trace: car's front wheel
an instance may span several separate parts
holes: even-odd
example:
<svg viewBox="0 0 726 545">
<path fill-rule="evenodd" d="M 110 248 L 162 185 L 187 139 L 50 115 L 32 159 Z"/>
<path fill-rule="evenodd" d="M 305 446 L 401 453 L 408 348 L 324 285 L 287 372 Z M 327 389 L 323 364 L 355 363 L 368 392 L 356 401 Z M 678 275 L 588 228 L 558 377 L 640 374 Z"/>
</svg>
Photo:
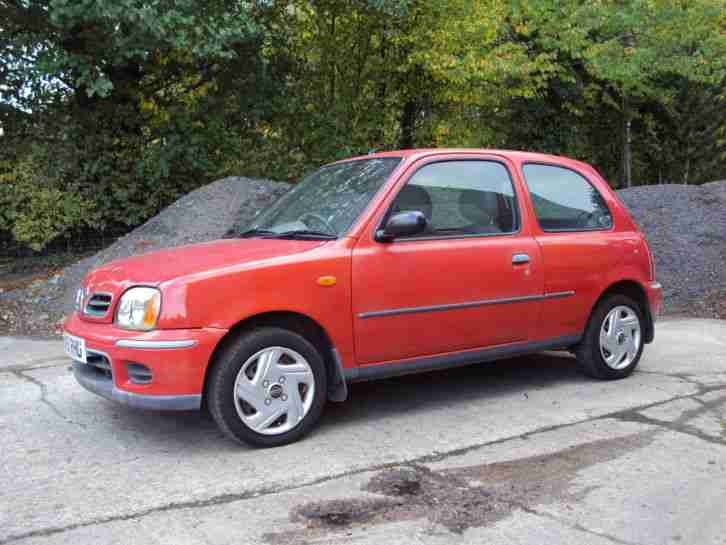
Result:
<svg viewBox="0 0 726 545">
<path fill-rule="evenodd" d="M 321 415 L 326 399 L 326 374 L 323 360 L 317 349 L 303 337 L 289 330 L 277 328 L 262 328 L 243 334 L 223 350 L 210 372 L 207 388 L 207 401 L 211 414 L 223 432 L 235 440 L 258 446 L 277 446 L 296 441 L 312 429 Z"/>
<path fill-rule="evenodd" d="M 639 304 L 624 295 L 611 295 L 600 301 L 593 311 L 582 340 L 575 352 L 579 366 L 584 373 L 592 377 L 602 379 L 617 379 L 626 377 L 634 371 L 641 357 L 643 349 L 643 316 Z"/>
</svg>

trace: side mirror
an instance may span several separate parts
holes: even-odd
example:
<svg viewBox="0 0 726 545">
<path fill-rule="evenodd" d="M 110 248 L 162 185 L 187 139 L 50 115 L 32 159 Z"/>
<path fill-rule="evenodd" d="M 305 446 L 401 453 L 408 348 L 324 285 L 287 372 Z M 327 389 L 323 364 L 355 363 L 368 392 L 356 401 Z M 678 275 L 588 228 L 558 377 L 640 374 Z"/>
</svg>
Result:
<svg viewBox="0 0 726 545">
<path fill-rule="evenodd" d="M 404 212 L 400 212 L 390 217 L 384 228 L 377 231 L 375 237 L 378 242 L 390 242 L 399 237 L 415 235 L 424 231 L 428 223 L 426 218 L 422 212 L 418 211 L 408 211 Z"/>
</svg>

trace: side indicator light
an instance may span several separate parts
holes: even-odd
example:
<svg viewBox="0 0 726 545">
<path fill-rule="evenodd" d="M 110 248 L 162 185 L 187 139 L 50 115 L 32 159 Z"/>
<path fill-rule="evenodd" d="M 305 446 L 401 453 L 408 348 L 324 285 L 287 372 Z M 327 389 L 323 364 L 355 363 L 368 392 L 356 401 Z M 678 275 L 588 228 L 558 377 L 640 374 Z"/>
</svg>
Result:
<svg viewBox="0 0 726 545">
<path fill-rule="evenodd" d="M 317 279 L 317 283 L 321 286 L 327 287 L 336 285 L 337 281 L 336 277 L 332 276 L 322 276 Z"/>
</svg>

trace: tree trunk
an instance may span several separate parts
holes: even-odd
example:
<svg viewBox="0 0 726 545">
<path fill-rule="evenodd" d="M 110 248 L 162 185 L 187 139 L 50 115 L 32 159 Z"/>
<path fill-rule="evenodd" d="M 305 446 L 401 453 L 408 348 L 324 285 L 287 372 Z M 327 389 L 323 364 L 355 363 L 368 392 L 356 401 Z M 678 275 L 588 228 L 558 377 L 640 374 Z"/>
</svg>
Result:
<svg viewBox="0 0 726 545">
<path fill-rule="evenodd" d="M 415 147 L 415 125 L 418 108 L 417 101 L 410 97 L 405 104 L 401 115 L 400 126 L 401 132 L 399 146 L 402 149 L 409 149 Z"/>
<path fill-rule="evenodd" d="M 337 73 L 336 59 L 335 55 L 331 55 L 329 59 L 330 81 L 329 85 L 330 103 L 333 104 L 336 98 L 336 71 Z M 330 29 L 330 39 L 332 43 L 335 43 L 336 35 L 336 19 L 337 15 L 334 10 L 331 12 Z"/>
<path fill-rule="evenodd" d="M 623 149 L 622 153 L 623 167 L 623 185 L 629 188 L 632 184 L 632 170 L 631 147 L 631 122 L 630 113 L 624 101 L 623 102 Z"/>
<path fill-rule="evenodd" d="M 690 154 L 689 156 L 686 160 L 685 164 L 685 168 L 683 181 L 684 185 L 688 185 L 689 182 L 690 168 L 691 159 L 690 161 Z"/>
<path fill-rule="evenodd" d="M 374 142 L 375 148 L 379 149 L 389 146 L 385 139 L 385 133 L 383 120 L 379 118 L 374 134 Z M 379 81 L 376 94 L 378 101 L 378 107 L 383 110 L 387 108 L 386 104 L 387 92 L 387 78 L 383 77 Z M 380 34 L 380 54 L 382 66 L 387 66 L 387 62 L 388 44 L 386 40 L 385 27 Z"/>
</svg>

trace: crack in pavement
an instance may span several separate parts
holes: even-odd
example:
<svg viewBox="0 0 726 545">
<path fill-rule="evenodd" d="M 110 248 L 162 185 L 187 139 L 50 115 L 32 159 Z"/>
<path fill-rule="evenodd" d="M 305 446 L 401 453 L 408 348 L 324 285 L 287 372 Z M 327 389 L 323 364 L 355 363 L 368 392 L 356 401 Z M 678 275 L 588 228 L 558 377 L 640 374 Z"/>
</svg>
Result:
<svg viewBox="0 0 726 545">
<path fill-rule="evenodd" d="M 24 364 L 11 365 L 1 368 L 0 369 L 0 373 L 14 374 L 20 372 L 38 369 L 42 369 L 60 367 L 70 364 L 71 360 L 68 358 L 50 358 L 48 359 L 35 361 Z M 51 363 L 53 362 L 59 362 L 57 363 Z"/>
<path fill-rule="evenodd" d="M 585 533 L 603 538 L 619 545 L 640 545 L 636 543 L 624 540 L 610 534 L 603 532 L 590 529 L 579 523 L 572 523 L 566 519 L 557 516 L 550 513 L 540 511 L 522 504 L 516 503 L 513 505 L 530 514 L 551 520 L 569 528 L 580 531 Z"/>
<path fill-rule="evenodd" d="M 533 436 L 605 419 L 627 419 L 641 411 L 683 399 L 691 399 L 712 392 L 726 389 L 726 384 L 708 385 L 701 384 L 695 393 L 677 396 L 664 400 L 575 421 L 543 427 L 517 435 L 480 443 L 444 452 L 436 452 L 412 458 L 362 467 L 320 477 L 292 485 L 282 485 L 262 487 L 241 492 L 221 494 L 204 499 L 174 502 L 155 506 L 136 511 L 87 520 L 61 526 L 48 527 L 8 536 L 0 539 L 0 545 L 7 545 L 14 542 L 36 537 L 45 537 L 82 528 L 143 518 L 154 514 L 187 509 L 212 507 L 301 489 L 341 479 L 346 477 L 408 465 L 432 463 L 464 455 L 472 451 L 515 440 L 528 439 Z M 722 401 L 724 397 L 719 397 L 716 401 L 708 402 L 709 407 L 688 411 L 688 414 L 705 412 Z M 671 430 L 667 423 L 656 420 L 647 423 L 661 430 Z M 15 373 L 39 386 L 44 393 L 45 387 L 38 381 L 21 373 Z"/>
<path fill-rule="evenodd" d="M 672 431 L 689 435 L 710 443 L 721 446 L 726 445 L 726 438 L 720 439 L 707 434 L 695 427 L 687 424 L 687 422 L 718 407 L 726 403 L 726 394 L 709 401 L 705 401 L 694 397 L 689 398 L 700 404 L 700 407 L 683 411 L 681 416 L 672 421 L 658 419 L 646 416 L 641 411 L 648 409 L 630 410 L 624 411 L 619 414 L 612 417 L 622 421 L 638 423 L 660 427 Z M 700 395 L 714 391 L 720 391 L 725 387 L 704 387 L 704 392 Z"/>
<path fill-rule="evenodd" d="M 25 381 L 35 385 L 40 389 L 40 402 L 47 406 L 54 414 L 67 423 L 78 427 L 84 430 L 87 429 L 84 423 L 77 422 L 63 414 L 61 410 L 53 403 L 47 397 L 48 392 L 47 387 L 43 382 L 21 371 L 13 371 L 12 374 Z"/>
<path fill-rule="evenodd" d="M 453 457 L 462 456 L 480 448 L 496 445 L 516 439 L 528 439 L 532 436 L 565 428 L 571 426 L 595 421 L 605 419 L 617 419 L 621 416 L 628 416 L 631 412 L 634 413 L 667 404 L 676 401 L 684 399 L 691 399 L 697 396 L 701 396 L 712 391 L 718 391 L 726 389 L 726 384 L 720 384 L 716 385 L 700 385 L 698 390 L 694 393 L 675 396 L 666 400 L 659 401 L 628 409 L 616 411 L 602 415 L 576 421 L 572 423 L 558 424 L 540 428 L 514 436 L 506 437 L 492 441 L 480 444 L 476 444 L 440 453 L 435 452 L 428 455 L 423 456 L 417 460 L 424 463 L 438 462 Z"/>
<path fill-rule="evenodd" d="M 686 373 L 668 373 L 656 371 L 636 370 L 634 374 L 646 374 L 676 378 L 684 382 L 692 384 L 696 386 L 701 387 L 706 386 L 706 384 L 697 380 L 696 377 L 699 375 L 694 375 Z M 719 373 L 713 373 L 716 374 L 721 374 Z"/>
</svg>

